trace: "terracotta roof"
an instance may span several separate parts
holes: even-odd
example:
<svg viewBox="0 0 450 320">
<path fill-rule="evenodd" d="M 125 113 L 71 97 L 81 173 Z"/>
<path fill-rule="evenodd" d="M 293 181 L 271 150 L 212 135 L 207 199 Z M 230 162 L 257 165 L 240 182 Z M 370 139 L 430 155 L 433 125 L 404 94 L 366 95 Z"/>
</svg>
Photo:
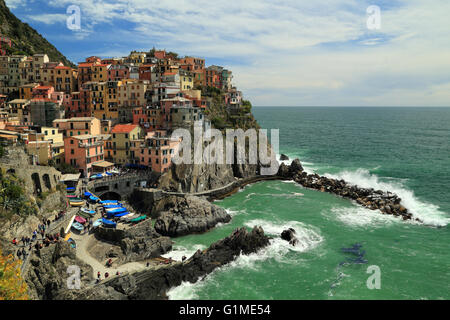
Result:
<svg viewBox="0 0 450 320">
<path fill-rule="evenodd" d="M 111 133 L 128 133 L 130 132 L 137 127 L 139 126 L 135 124 L 117 124 L 111 131 Z"/>
<path fill-rule="evenodd" d="M 93 63 L 82 63 L 78 64 L 78 67 L 89 67 L 93 66 Z"/>
<path fill-rule="evenodd" d="M 38 86 L 36 87 L 35 88 L 35 89 L 40 90 L 46 90 L 52 88 L 52 86 Z"/>
<path fill-rule="evenodd" d="M 72 69 L 70 67 L 66 66 L 56 66 L 55 69 Z"/>
</svg>

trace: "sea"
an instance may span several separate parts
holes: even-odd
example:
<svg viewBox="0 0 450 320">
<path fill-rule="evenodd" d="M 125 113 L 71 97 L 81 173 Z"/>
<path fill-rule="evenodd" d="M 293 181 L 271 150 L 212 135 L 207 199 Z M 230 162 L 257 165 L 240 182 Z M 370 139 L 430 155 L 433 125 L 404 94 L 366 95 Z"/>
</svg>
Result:
<svg viewBox="0 0 450 320">
<path fill-rule="evenodd" d="M 249 185 L 233 195 L 214 203 L 224 208 L 232 215 L 232 221 L 203 234 L 176 238 L 173 251 L 164 256 L 179 259 L 184 255 L 189 256 L 199 249 L 205 249 L 212 243 L 227 236 L 238 227 L 261 226 L 272 239 L 269 246 L 254 254 L 240 256 L 233 262 L 217 269 L 196 284 L 185 283 L 168 291 L 169 299 L 410 299 L 450 299 L 450 108 L 416 107 L 254 107 L 252 112 L 263 129 L 279 129 L 279 152 L 287 155 L 290 159 L 299 158 L 306 171 L 344 180 L 358 186 L 392 191 L 400 196 L 405 207 L 424 222 L 403 221 L 397 218 L 364 208 L 350 201 L 331 194 L 307 189 L 293 182 L 267 181 Z M 280 239 L 281 231 L 293 227 L 300 243 L 294 247 Z"/>
</svg>

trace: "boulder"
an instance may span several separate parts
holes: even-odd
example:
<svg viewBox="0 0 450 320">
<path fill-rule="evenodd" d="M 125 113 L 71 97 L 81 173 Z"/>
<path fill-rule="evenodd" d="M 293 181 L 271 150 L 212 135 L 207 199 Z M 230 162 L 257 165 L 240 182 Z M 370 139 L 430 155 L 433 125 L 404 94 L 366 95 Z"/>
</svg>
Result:
<svg viewBox="0 0 450 320">
<path fill-rule="evenodd" d="M 201 198 L 193 196 L 177 197 L 179 196 L 172 196 L 165 199 L 165 210 L 161 212 L 155 223 L 155 228 L 157 232 L 163 235 L 173 237 L 196 233 L 201 233 L 209 230 L 214 227 L 219 223 L 226 223 L 231 220 L 231 216 L 223 209 Z"/>
<path fill-rule="evenodd" d="M 303 170 L 303 168 L 301 164 L 299 159 L 296 159 L 292 161 L 290 167 L 289 166 L 290 172 L 295 173 L 304 171 Z"/>
<path fill-rule="evenodd" d="M 289 160 L 289 157 L 287 155 L 283 154 L 281 154 L 280 157 L 280 161 L 285 161 Z"/>
<path fill-rule="evenodd" d="M 288 241 L 289 243 L 290 244 L 294 246 L 298 244 L 299 242 L 299 241 L 295 236 L 296 232 L 295 231 L 293 228 L 288 228 L 290 229 L 284 230 L 281 234 L 281 238 L 284 240 Z"/>
<path fill-rule="evenodd" d="M 140 223 L 127 229 L 115 229 L 100 227 L 95 230 L 98 239 L 99 239 L 111 242 L 121 247 L 122 253 L 120 259 L 122 263 L 145 260 L 153 257 L 157 257 L 171 250 L 172 248 L 172 242 L 169 237 L 163 236 L 157 232 L 153 227 L 150 218 Z"/>
</svg>

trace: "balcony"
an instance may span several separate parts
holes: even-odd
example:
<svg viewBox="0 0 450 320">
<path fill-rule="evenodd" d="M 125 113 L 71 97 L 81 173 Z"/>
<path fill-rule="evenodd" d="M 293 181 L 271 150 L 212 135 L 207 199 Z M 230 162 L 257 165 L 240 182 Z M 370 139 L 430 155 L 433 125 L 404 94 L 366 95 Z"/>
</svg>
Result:
<svg viewBox="0 0 450 320">
<path fill-rule="evenodd" d="M 79 143 L 79 147 L 82 148 L 86 148 L 99 146 L 103 146 L 103 141 L 95 141 L 97 142 L 89 143 Z"/>
</svg>

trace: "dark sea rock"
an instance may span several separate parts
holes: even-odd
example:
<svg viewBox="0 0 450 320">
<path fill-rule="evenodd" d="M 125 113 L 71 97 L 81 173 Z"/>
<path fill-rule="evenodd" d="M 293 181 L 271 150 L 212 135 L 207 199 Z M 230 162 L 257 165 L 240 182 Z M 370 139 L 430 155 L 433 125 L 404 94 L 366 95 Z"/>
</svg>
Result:
<svg viewBox="0 0 450 320">
<path fill-rule="evenodd" d="M 156 231 L 163 235 L 174 237 L 197 233 L 201 233 L 209 230 L 214 227 L 219 223 L 226 223 L 231 220 L 231 216 L 223 209 L 201 198 L 193 196 L 187 196 L 183 197 L 175 196 L 171 196 L 164 199 L 164 210 L 159 215 L 155 223 L 155 227 Z"/>
<path fill-rule="evenodd" d="M 280 157 L 280 161 L 285 161 L 289 160 L 289 157 L 287 155 L 283 154 L 281 154 Z"/>
<path fill-rule="evenodd" d="M 180 262 L 154 269 L 137 272 L 116 277 L 92 287 L 88 287 L 82 290 L 74 290 L 62 292 L 57 298 L 60 299 L 83 300 L 88 299 L 104 300 L 113 299 L 143 299 L 147 300 L 162 299 L 167 299 L 166 292 L 171 288 L 179 285 L 184 281 L 194 283 L 217 268 L 233 261 L 241 254 L 250 254 L 256 252 L 269 244 L 269 238 L 264 233 L 263 229 L 259 227 L 255 227 L 250 233 L 244 228 L 237 229 L 229 236 L 212 244 L 208 249 L 202 251 L 198 250 L 194 255 L 184 262 Z"/>
<path fill-rule="evenodd" d="M 109 241 L 119 245 L 122 250 L 121 261 L 123 263 L 134 261 L 140 261 L 159 256 L 171 250 L 172 248 L 172 242 L 170 238 L 160 234 L 153 228 L 151 220 L 149 219 L 125 230 L 100 227 L 96 229 L 96 237 L 101 240 Z"/>
<path fill-rule="evenodd" d="M 290 244 L 294 246 L 298 244 L 299 242 L 295 235 L 296 233 L 294 229 L 292 228 L 288 228 L 290 229 L 284 230 L 281 234 L 281 238 L 284 240 L 288 241 L 289 243 Z"/>
</svg>

